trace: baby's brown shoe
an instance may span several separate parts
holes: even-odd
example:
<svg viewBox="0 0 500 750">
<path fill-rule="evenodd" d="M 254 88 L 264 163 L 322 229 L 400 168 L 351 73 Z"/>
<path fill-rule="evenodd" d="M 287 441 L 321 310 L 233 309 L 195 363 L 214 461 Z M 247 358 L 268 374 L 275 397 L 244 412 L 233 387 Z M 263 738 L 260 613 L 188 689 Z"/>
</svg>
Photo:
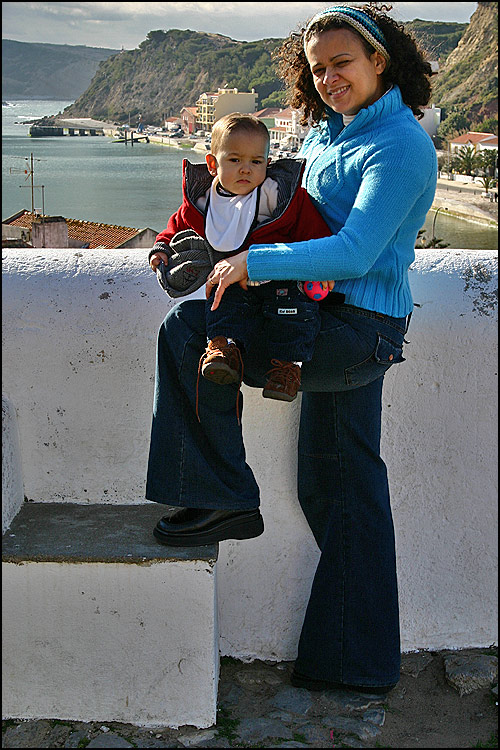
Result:
<svg viewBox="0 0 500 750">
<path fill-rule="evenodd" d="M 291 362 L 284 362 L 272 358 L 271 363 L 274 367 L 267 372 L 268 379 L 263 391 L 263 397 L 290 402 L 296 398 L 301 382 L 301 370 L 300 366 Z"/>
<path fill-rule="evenodd" d="M 228 342 L 226 338 L 222 336 L 218 336 L 209 342 L 204 354 L 202 355 L 201 374 L 210 381 L 220 384 L 241 383 L 241 369 L 242 363 L 240 351 L 236 344 Z"/>
</svg>

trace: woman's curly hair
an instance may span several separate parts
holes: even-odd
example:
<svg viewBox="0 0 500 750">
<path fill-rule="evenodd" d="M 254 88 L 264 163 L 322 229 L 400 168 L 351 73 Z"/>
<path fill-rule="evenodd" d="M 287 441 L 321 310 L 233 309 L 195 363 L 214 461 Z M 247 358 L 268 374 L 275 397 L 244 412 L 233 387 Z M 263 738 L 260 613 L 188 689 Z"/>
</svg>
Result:
<svg viewBox="0 0 500 750">
<path fill-rule="evenodd" d="M 391 58 L 382 76 L 387 89 L 394 84 L 399 86 L 404 103 L 411 108 L 414 114 L 420 119 L 423 115 L 422 107 L 429 102 L 431 94 L 430 78 L 432 71 L 430 64 L 426 61 L 424 52 L 413 37 L 405 30 L 404 26 L 387 15 L 393 6 L 377 3 L 369 3 L 360 8 L 376 22 L 385 37 Z M 307 25 L 298 32 L 292 32 L 274 54 L 278 62 L 278 73 L 289 88 L 289 106 L 302 112 L 301 124 L 317 124 L 326 117 L 326 107 L 314 86 L 313 79 L 304 50 L 304 35 Z M 358 36 L 369 56 L 376 50 L 351 25 L 335 17 L 324 15 L 312 27 L 313 33 L 338 28 L 345 28 Z"/>
</svg>

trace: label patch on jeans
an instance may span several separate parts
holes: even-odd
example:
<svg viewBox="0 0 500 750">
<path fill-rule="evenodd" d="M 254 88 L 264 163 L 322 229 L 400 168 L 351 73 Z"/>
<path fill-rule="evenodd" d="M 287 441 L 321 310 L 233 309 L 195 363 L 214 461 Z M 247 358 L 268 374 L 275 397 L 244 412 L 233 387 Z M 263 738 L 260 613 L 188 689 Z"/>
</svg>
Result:
<svg viewBox="0 0 500 750">
<path fill-rule="evenodd" d="M 279 288 L 281 289 L 276 289 L 276 296 L 281 296 L 281 297 L 289 295 L 288 294 L 288 288 Z"/>
<path fill-rule="evenodd" d="M 293 315 L 297 314 L 297 308 L 278 308 L 278 311 L 277 311 L 279 315 Z"/>
</svg>

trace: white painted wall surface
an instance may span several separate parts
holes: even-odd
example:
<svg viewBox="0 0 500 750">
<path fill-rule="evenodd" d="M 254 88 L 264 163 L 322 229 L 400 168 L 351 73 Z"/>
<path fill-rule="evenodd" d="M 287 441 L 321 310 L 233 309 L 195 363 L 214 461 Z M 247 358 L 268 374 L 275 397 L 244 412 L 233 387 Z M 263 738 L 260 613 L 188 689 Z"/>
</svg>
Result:
<svg viewBox="0 0 500 750">
<path fill-rule="evenodd" d="M 495 252 L 446 250 L 421 250 L 409 274 L 417 307 L 407 337 L 406 362 L 391 369 L 385 378 L 382 452 L 388 466 L 397 541 L 403 650 L 491 645 L 496 640 L 497 398 L 497 332 L 496 311 L 497 261 Z M 25 494 L 36 501 L 143 503 L 153 389 L 156 332 L 171 301 L 161 290 L 140 251 L 7 250 L 4 262 L 4 390 L 18 411 Z M 221 652 L 242 658 L 293 659 L 318 552 L 299 508 L 295 488 L 298 405 L 264 401 L 259 391 L 245 388 L 244 430 L 248 460 L 261 484 L 265 535 L 249 542 L 222 542 L 218 563 Z"/>
<path fill-rule="evenodd" d="M 384 379 L 382 453 L 388 467 L 397 545 L 402 650 L 456 648 L 489 645 L 497 640 L 497 278 L 497 256 L 494 252 L 420 251 L 409 275 L 416 304 L 407 337 L 406 362 L 391 369 Z M 219 555 L 219 611 L 222 653 L 247 658 L 294 659 L 309 590 L 319 554 L 296 498 L 296 447 L 299 404 L 286 405 L 263 402 L 259 391 L 245 388 L 245 410 L 255 417 L 244 422 L 248 462 L 254 468 L 262 492 L 261 503 L 266 526 L 265 535 L 251 542 L 223 542 Z"/>
<path fill-rule="evenodd" d="M 217 628 L 214 609 L 215 567 L 207 562 L 193 561 L 156 561 L 150 564 L 26 562 L 22 564 L 4 563 L 2 567 L 4 612 L 10 613 L 3 620 L 3 674 L 2 717 L 48 718 L 84 721 L 116 721 L 145 726 L 165 725 L 176 728 L 186 724 L 207 728 L 215 723 L 218 679 Z"/>
<path fill-rule="evenodd" d="M 84 250 L 4 250 L 3 339 L 3 389 L 18 411 L 25 493 L 30 500 L 43 501 L 135 503 L 144 501 L 144 486 L 151 416 L 157 328 L 171 303 L 147 265 L 147 252 L 139 250 Z"/>
<path fill-rule="evenodd" d="M 2 535 L 19 511 L 22 505 L 24 497 L 23 491 L 21 461 L 17 423 L 17 417 L 14 407 L 6 397 L 2 394 Z"/>
</svg>

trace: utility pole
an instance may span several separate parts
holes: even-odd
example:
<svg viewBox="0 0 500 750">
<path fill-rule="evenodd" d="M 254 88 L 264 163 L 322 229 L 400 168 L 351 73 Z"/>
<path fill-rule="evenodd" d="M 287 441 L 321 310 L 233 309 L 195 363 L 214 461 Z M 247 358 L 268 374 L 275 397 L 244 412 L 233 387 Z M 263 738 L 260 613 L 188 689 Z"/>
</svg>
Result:
<svg viewBox="0 0 500 750">
<path fill-rule="evenodd" d="M 30 156 L 30 168 L 29 173 L 31 180 L 31 195 L 32 209 L 32 213 L 34 213 L 34 170 L 33 157 L 33 153 L 31 153 Z"/>
</svg>

